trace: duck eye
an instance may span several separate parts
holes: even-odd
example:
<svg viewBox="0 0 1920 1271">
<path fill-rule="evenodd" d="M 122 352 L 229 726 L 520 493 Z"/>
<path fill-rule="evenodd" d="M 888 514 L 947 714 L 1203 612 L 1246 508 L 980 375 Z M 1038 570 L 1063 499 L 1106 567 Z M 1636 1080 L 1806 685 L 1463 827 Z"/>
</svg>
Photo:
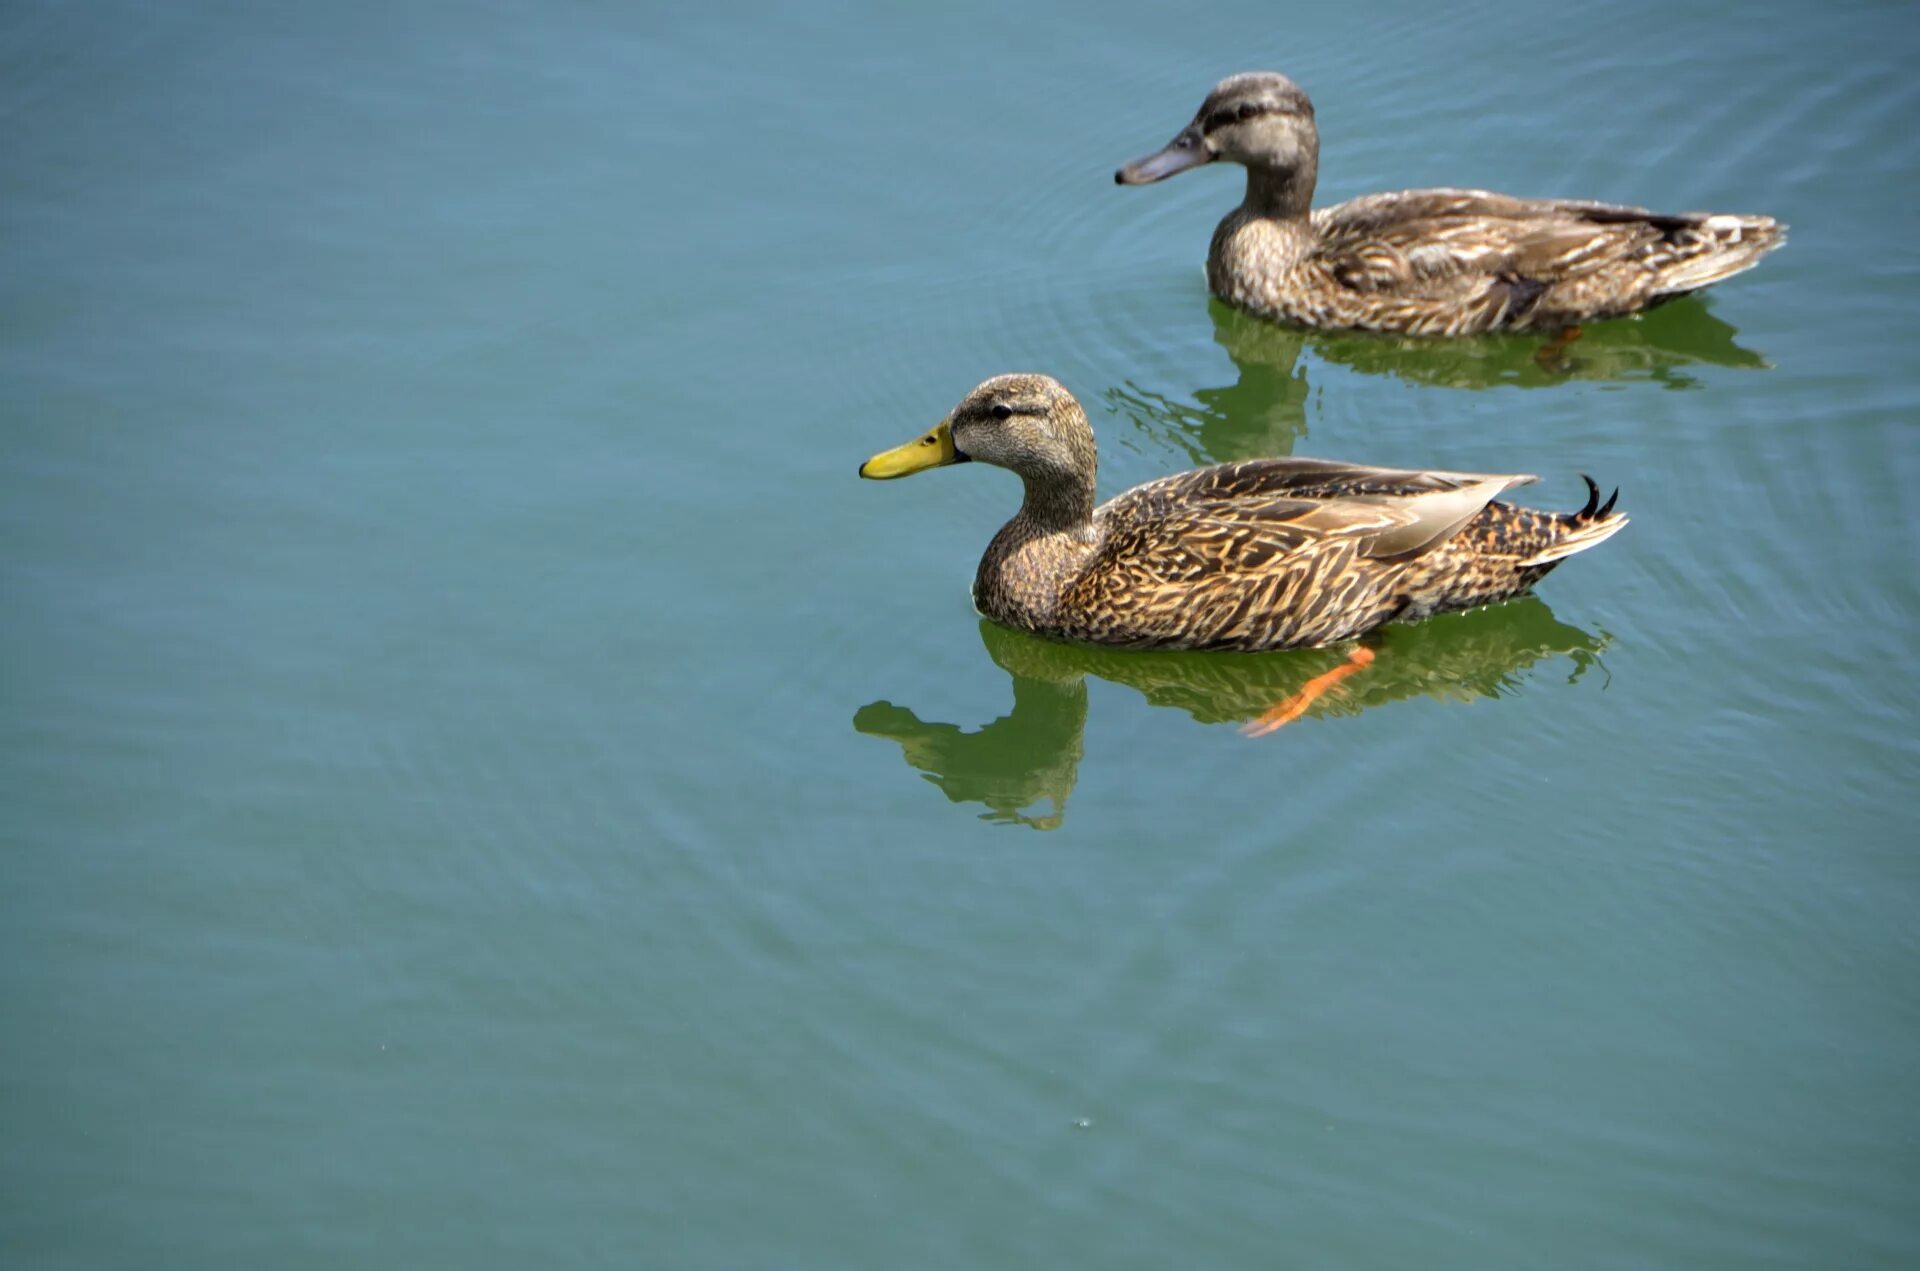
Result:
<svg viewBox="0 0 1920 1271">
<path fill-rule="evenodd" d="M 991 409 L 992 415 L 998 420 L 1007 420 L 1013 415 L 1011 407 L 1004 403 L 996 403 Z"/>
</svg>

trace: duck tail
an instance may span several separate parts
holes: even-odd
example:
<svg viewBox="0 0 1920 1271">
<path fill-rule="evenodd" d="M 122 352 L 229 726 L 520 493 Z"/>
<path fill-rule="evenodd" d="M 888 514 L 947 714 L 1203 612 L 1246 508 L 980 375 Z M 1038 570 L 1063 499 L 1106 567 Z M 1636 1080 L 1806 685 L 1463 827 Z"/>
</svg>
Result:
<svg viewBox="0 0 1920 1271">
<path fill-rule="evenodd" d="M 1609 538 L 1630 523 L 1626 514 L 1613 511 L 1618 495 L 1618 488 L 1602 503 L 1599 488 L 1590 476 L 1581 474 L 1589 490 L 1587 502 L 1581 509 L 1571 514 L 1553 518 L 1556 532 L 1551 543 L 1518 563 L 1521 568 L 1549 565 L 1595 546 Z"/>
<path fill-rule="evenodd" d="M 1712 214 L 1690 218 L 1691 223 L 1668 235 L 1673 254 L 1656 265 L 1659 276 L 1656 294 L 1672 297 L 1712 285 L 1755 266 L 1766 255 L 1786 242 L 1787 225 L 1770 217 L 1729 214 Z"/>
</svg>

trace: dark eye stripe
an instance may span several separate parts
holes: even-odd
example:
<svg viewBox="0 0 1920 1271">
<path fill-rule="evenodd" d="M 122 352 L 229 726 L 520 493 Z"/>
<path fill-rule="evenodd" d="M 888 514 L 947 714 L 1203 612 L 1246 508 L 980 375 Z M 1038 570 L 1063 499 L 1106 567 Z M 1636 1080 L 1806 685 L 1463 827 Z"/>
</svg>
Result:
<svg viewBox="0 0 1920 1271">
<path fill-rule="evenodd" d="M 1202 123 L 1202 132 L 1210 133 L 1229 124 L 1264 115 L 1287 113 L 1287 108 L 1275 102 L 1254 102 L 1248 101 L 1217 109 L 1206 116 Z"/>
</svg>

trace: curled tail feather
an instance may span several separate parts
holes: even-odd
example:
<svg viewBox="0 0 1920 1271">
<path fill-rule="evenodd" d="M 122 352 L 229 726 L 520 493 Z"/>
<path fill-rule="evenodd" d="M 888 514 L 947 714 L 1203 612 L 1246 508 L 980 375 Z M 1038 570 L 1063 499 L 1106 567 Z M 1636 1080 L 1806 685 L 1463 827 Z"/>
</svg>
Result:
<svg viewBox="0 0 1920 1271">
<path fill-rule="evenodd" d="M 1552 544 L 1518 563 L 1523 568 L 1552 564 L 1597 545 L 1613 535 L 1630 523 L 1627 515 L 1613 511 L 1619 492 L 1617 487 L 1604 503 L 1600 500 L 1599 487 L 1589 475 L 1581 474 L 1589 490 L 1588 500 L 1581 509 L 1559 520 L 1561 531 Z"/>
</svg>

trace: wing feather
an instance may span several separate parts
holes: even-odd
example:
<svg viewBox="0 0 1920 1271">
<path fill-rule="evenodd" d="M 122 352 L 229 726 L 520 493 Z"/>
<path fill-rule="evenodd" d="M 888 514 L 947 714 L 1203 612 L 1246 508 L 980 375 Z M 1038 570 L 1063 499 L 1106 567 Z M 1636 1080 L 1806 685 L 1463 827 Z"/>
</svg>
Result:
<svg viewBox="0 0 1920 1271">
<path fill-rule="evenodd" d="M 1338 282 L 1357 291 L 1443 291 L 1521 280 L 1548 284 L 1616 264 L 1651 246 L 1702 223 L 1699 216 L 1663 216 L 1638 207 L 1574 200 L 1528 200 L 1481 190 L 1433 189 L 1370 195 L 1315 212 L 1319 258 Z"/>
<path fill-rule="evenodd" d="M 1179 619 L 1202 643 L 1235 641 L 1248 621 L 1272 622 L 1295 607 L 1288 598 L 1326 587 L 1360 585 L 1357 574 L 1416 556 L 1449 540 L 1502 491 L 1538 479 L 1530 475 L 1394 469 L 1307 459 L 1265 459 L 1215 466 L 1169 477 L 1134 488 L 1099 509 L 1106 533 L 1102 551 L 1076 583 L 1069 603 L 1096 605 L 1123 594 L 1152 604 L 1157 587 L 1179 608 Z"/>
</svg>

